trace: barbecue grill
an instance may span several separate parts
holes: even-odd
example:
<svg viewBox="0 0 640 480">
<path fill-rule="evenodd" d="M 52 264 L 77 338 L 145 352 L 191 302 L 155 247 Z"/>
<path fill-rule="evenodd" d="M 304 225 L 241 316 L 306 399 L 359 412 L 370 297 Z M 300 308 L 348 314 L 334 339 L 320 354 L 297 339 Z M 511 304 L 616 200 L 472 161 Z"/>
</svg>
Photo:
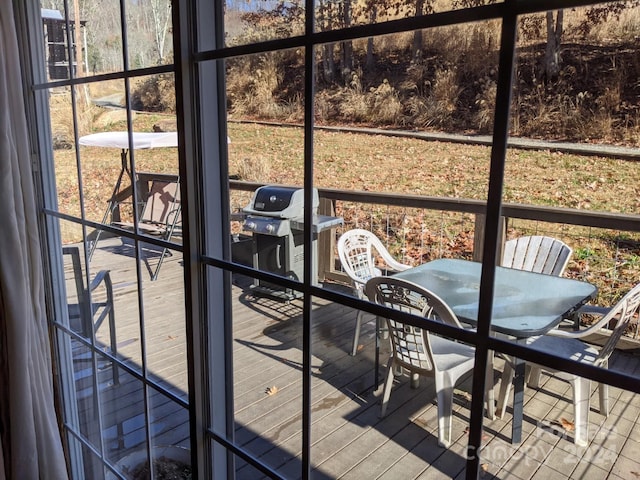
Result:
<svg viewBox="0 0 640 480">
<path fill-rule="evenodd" d="M 304 190 L 299 188 L 268 185 L 259 188 L 254 192 L 251 202 L 243 209 L 244 215 L 243 230 L 253 234 L 253 268 L 265 271 L 296 280 L 301 281 L 304 273 L 304 248 L 303 244 L 304 222 Z M 319 203 L 318 191 L 313 189 L 313 232 L 312 251 L 314 258 L 312 262 L 312 279 L 317 280 L 317 235 L 322 231 L 342 224 L 342 218 L 316 214 Z M 300 292 L 256 279 L 251 287 L 254 292 L 286 300 L 290 300 L 299 296 Z"/>
</svg>

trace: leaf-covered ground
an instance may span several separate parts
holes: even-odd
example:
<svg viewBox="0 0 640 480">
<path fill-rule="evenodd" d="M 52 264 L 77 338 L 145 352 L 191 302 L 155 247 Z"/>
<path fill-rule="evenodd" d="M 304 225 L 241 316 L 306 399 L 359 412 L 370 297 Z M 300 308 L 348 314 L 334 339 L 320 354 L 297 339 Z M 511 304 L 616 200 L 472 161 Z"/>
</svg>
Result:
<svg viewBox="0 0 640 480">
<path fill-rule="evenodd" d="M 315 133 L 314 152 L 314 172 L 316 185 L 320 187 L 477 199 L 486 199 L 488 185 L 490 147 L 443 143 L 407 138 L 347 133 L 329 132 L 320 130 Z M 599 157 L 588 157 L 545 151 L 536 152 L 511 149 L 507 157 L 505 177 L 504 202 L 510 202 L 636 214 L 640 211 L 640 186 L 637 181 L 640 171 L 640 163 Z M 237 173 L 242 162 L 260 160 L 268 165 L 269 177 L 255 181 L 301 184 L 303 177 L 303 129 L 231 123 L 228 130 L 232 141 L 229 147 L 230 157 L 230 173 Z"/>
</svg>

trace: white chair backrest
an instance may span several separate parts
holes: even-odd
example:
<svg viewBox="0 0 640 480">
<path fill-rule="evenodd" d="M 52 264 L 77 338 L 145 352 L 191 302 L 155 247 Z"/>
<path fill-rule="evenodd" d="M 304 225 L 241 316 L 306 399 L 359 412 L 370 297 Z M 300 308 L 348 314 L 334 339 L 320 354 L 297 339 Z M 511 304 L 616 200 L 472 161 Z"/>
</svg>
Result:
<svg viewBox="0 0 640 480">
<path fill-rule="evenodd" d="M 359 229 L 354 229 L 346 232 L 339 238 L 338 245 L 338 251 L 340 260 L 344 270 L 347 274 L 355 283 L 357 288 L 362 288 L 369 279 L 379 274 L 375 267 L 372 248 L 377 237 L 367 230 Z"/>
<path fill-rule="evenodd" d="M 362 289 L 367 281 L 371 278 L 382 275 L 382 271 L 376 265 L 376 261 L 374 255 L 374 250 L 380 256 L 385 263 L 391 270 L 398 271 L 405 270 L 411 266 L 397 262 L 391 255 L 376 235 L 367 230 L 361 229 L 353 229 L 346 232 L 339 238 L 338 245 L 338 251 L 340 260 L 345 271 L 354 282 L 357 289 Z"/>
<path fill-rule="evenodd" d="M 461 328 L 460 324 L 456 316 L 445 302 L 435 294 L 409 281 L 385 276 L 381 276 L 370 279 L 365 286 L 365 293 L 370 301 L 401 311 L 440 321 Z M 429 372 L 433 370 L 435 365 L 431 351 L 429 332 L 420 328 L 387 318 L 387 324 L 395 358 L 401 365 L 414 370 Z"/>
<path fill-rule="evenodd" d="M 562 241 L 550 237 L 542 236 L 525 236 L 510 240 L 505 243 L 503 257 L 501 265 L 506 267 L 558 276 L 562 275 L 567 265 L 572 254 L 572 249 Z"/>
</svg>

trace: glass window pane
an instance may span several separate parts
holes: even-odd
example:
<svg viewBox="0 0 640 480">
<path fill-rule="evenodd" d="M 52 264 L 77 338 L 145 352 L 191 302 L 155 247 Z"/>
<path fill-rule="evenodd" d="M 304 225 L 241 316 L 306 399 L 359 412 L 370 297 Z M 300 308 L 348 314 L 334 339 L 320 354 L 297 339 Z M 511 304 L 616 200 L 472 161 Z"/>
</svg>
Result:
<svg viewBox="0 0 640 480">
<path fill-rule="evenodd" d="M 121 71 L 123 67 L 123 36 L 121 22 L 120 1 L 111 0 L 97 4 L 87 2 L 82 4 L 78 3 L 78 9 L 69 14 L 72 19 L 76 19 L 75 12 L 78 12 L 82 29 L 82 38 L 84 65 L 83 71 L 78 76 L 93 75 Z"/>
<path fill-rule="evenodd" d="M 259 118 L 265 120 L 286 119 L 288 123 L 295 123 L 303 120 L 304 99 L 304 49 L 300 48 L 237 57 L 227 60 L 227 89 L 228 113 L 230 121 L 238 121 Z M 259 144 L 254 143 L 254 148 Z"/>
<path fill-rule="evenodd" d="M 150 427 L 152 438 L 154 464 L 157 474 L 164 472 L 170 473 L 179 478 L 188 478 L 191 471 L 191 455 L 189 435 L 189 411 L 157 391 L 150 390 Z"/>
<path fill-rule="evenodd" d="M 369 0 L 362 2 L 357 2 L 350 0 L 344 0 L 337 2 L 325 0 L 317 0 L 315 4 L 316 28 L 321 31 L 329 31 L 361 25 L 373 24 L 428 15 L 431 14 L 497 3 L 492 0 L 467 0 L 451 2 L 431 2 L 427 1 L 411 2 L 381 2 L 373 0 Z"/>
<path fill-rule="evenodd" d="M 158 74 L 135 77 L 130 80 L 131 104 L 133 119 L 133 130 L 144 132 L 173 132 L 177 130 L 175 85 L 173 73 L 162 73 Z"/>
<path fill-rule="evenodd" d="M 102 417 L 100 421 L 105 449 L 105 456 L 121 470 L 129 466 L 131 456 L 140 456 L 140 452 L 146 456 L 147 441 L 146 428 L 148 421 L 145 413 L 144 398 L 144 384 L 121 369 L 118 369 L 119 383 L 110 388 L 102 390 L 100 396 Z M 97 417 L 94 422 L 98 421 Z"/>
<path fill-rule="evenodd" d="M 171 20 L 172 5 L 169 0 L 152 0 L 147 2 L 132 2 L 127 4 L 127 16 L 126 29 L 128 49 L 127 55 L 129 68 L 135 69 L 173 63 L 173 50 Z"/>
<path fill-rule="evenodd" d="M 57 211 L 80 218 L 82 214 L 80 198 L 81 194 L 75 143 L 74 115 L 70 90 L 63 89 L 49 91 L 49 107 L 51 114 L 51 132 L 57 199 Z M 77 118 L 81 117 L 83 113 L 77 113 Z"/>
<path fill-rule="evenodd" d="M 136 262 L 132 251 L 126 247 L 122 238 L 114 237 L 108 237 L 100 241 L 91 260 L 92 271 L 108 272 L 113 288 L 114 307 L 113 312 L 113 318 L 114 326 L 108 325 L 106 320 L 96 332 L 96 338 L 115 346 L 118 351 L 118 356 L 127 361 L 130 367 L 140 372 L 142 368 L 142 343 L 139 307 L 139 295 L 136 286 L 135 266 Z"/>
<path fill-rule="evenodd" d="M 232 292 L 233 308 L 233 362 L 235 442 L 257 458 L 277 471 L 289 460 L 297 457 L 301 444 L 300 434 L 302 426 L 300 414 L 302 406 L 302 309 L 300 300 L 284 301 L 280 298 L 263 295 L 257 296 L 252 293 L 251 286 L 257 283 L 255 279 L 237 278 Z M 301 469 L 298 462 L 297 470 L 299 475 Z M 287 448 L 281 446 L 287 440 Z"/>
<path fill-rule="evenodd" d="M 304 31 L 304 2 L 297 0 L 289 2 L 283 2 L 276 0 L 231 0 L 226 2 L 226 6 L 224 16 L 225 42 L 227 46 L 241 45 L 302 35 Z"/>
<path fill-rule="evenodd" d="M 168 389 L 176 396 L 186 401 L 188 397 L 187 360 L 187 346 L 184 304 L 185 300 L 183 280 L 184 276 L 183 257 L 179 251 L 157 247 L 143 243 L 141 245 L 144 256 L 143 263 L 145 267 L 142 272 L 143 278 L 144 323 L 146 364 L 149 375 Z M 151 275 L 156 275 L 156 279 L 152 281 Z"/>
</svg>

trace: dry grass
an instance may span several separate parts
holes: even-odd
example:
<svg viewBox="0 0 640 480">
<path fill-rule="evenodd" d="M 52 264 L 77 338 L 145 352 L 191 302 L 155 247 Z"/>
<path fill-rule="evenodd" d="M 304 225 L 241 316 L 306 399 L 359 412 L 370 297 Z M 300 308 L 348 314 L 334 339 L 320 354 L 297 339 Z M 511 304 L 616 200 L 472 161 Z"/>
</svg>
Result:
<svg viewBox="0 0 640 480">
<path fill-rule="evenodd" d="M 318 187 L 390 193 L 399 193 L 485 200 L 487 195 L 490 151 L 488 147 L 429 142 L 413 139 L 320 131 L 315 132 L 315 182 Z M 508 202 L 635 214 L 640 210 L 640 188 L 636 183 L 638 163 L 598 157 L 587 157 L 543 151 L 536 152 L 511 149 L 508 153 L 505 176 L 504 202 Z M 356 226 L 370 228 L 389 240 L 391 251 L 406 262 L 414 264 L 439 256 L 470 257 L 473 247 L 473 219 L 464 215 L 406 209 L 343 204 L 339 214 L 345 218 L 345 228 Z M 601 289 L 599 301 L 606 304 L 631 285 L 640 281 L 640 236 L 636 234 L 536 222 L 512 221 L 510 235 L 547 234 L 563 239 L 577 252 L 569 267 L 569 275 L 591 281 Z M 230 171 L 235 172 L 246 158 L 259 157 L 270 163 L 270 173 L 261 182 L 300 185 L 303 181 L 302 129 L 231 123 L 228 130 L 233 143 L 229 146 Z M 247 203 L 245 198 L 234 203 L 236 208 Z"/>
<path fill-rule="evenodd" d="M 315 182 L 321 187 L 419 194 L 460 198 L 487 199 L 490 147 L 427 142 L 416 139 L 320 131 L 315 132 Z M 508 152 L 504 199 L 508 202 L 524 203 L 636 214 L 640 209 L 639 187 L 634 180 L 637 174 L 638 163 L 598 157 L 588 157 L 544 151 L 538 152 L 512 149 Z M 272 182 L 301 184 L 303 171 L 303 131 L 299 128 L 283 128 L 249 124 L 229 123 L 229 132 L 232 142 L 230 146 L 230 172 L 237 171 L 238 164 L 248 157 L 262 156 L 269 160 Z"/>
<path fill-rule="evenodd" d="M 377 86 L 365 91 L 361 81 L 362 71 L 352 73 L 348 87 L 341 89 L 329 100 L 322 96 L 316 104 L 323 116 L 323 120 L 330 120 L 330 114 L 324 113 L 329 103 L 335 105 L 339 113 L 340 118 L 358 123 L 364 123 L 376 125 L 397 125 L 402 115 L 402 106 L 396 89 L 385 79 Z M 333 110 L 329 107 L 328 113 Z"/>
<path fill-rule="evenodd" d="M 257 182 L 268 183 L 271 176 L 270 169 L 270 162 L 267 157 L 260 155 L 245 157 L 242 161 L 237 162 L 235 171 L 238 172 L 234 175 L 240 180 L 252 182 Z"/>
<path fill-rule="evenodd" d="M 453 116 L 456 111 L 459 96 L 462 90 L 458 82 L 456 68 L 452 69 L 438 69 L 435 73 L 431 90 L 430 95 L 423 100 L 422 104 L 424 108 L 418 111 L 414 121 L 421 126 L 433 126 L 445 129 L 451 128 L 452 124 Z"/>
</svg>

